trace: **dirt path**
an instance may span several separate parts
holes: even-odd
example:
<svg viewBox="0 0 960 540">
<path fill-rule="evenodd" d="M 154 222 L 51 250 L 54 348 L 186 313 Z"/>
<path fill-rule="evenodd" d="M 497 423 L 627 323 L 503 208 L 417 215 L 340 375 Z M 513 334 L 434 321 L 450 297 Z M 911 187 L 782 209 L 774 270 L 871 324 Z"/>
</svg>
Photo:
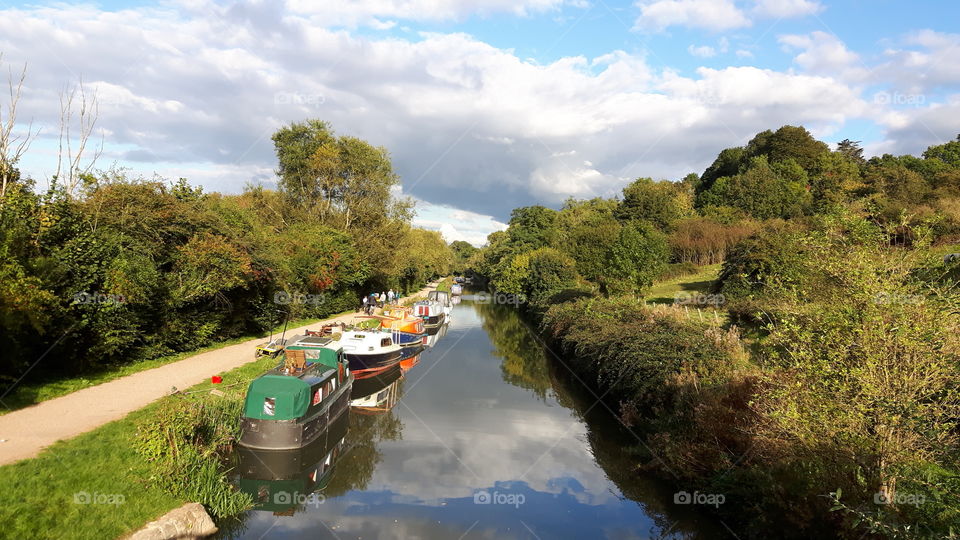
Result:
<svg viewBox="0 0 960 540">
<path fill-rule="evenodd" d="M 156 368 L 144 371 L 85 389 L 0 416 L 0 446 L 0 466 L 36 456 L 41 450 L 59 440 L 69 439 L 127 415 L 170 393 L 172 387 L 184 389 L 254 360 L 254 348 L 266 340 L 260 338 L 199 354 Z M 349 322 L 356 315 L 351 313 L 307 326 L 287 330 L 288 336 L 302 333 L 308 327 L 315 328 L 324 322 Z M 429 286 L 412 296 L 422 296 L 434 286 Z"/>
</svg>

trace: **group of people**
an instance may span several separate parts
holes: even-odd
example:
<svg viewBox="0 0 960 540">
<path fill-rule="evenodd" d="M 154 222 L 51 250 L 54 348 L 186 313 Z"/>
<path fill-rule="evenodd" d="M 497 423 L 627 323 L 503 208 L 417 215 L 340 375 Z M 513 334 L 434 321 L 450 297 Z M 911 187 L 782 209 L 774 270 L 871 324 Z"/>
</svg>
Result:
<svg viewBox="0 0 960 540">
<path fill-rule="evenodd" d="M 373 313 L 373 310 L 377 307 L 384 307 L 385 304 L 392 303 L 399 298 L 399 293 L 395 292 L 391 287 L 390 291 L 378 293 L 373 293 L 366 295 L 362 298 L 362 310 L 368 315 Z"/>
</svg>

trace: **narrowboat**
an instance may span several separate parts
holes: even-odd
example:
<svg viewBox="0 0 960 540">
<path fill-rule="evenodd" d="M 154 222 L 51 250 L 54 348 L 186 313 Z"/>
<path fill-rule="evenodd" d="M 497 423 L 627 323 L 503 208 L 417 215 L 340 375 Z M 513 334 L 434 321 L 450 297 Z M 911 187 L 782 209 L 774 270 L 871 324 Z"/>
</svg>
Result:
<svg viewBox="0 0 960 540">
<path fill-rule="evenodd" d="M 253 380 L 248 387 L 241 419 L 241 434 L 237 444 L 244 447 L 265 450 L 284 450 L 301 448 L 313 442 L 335 421 L 348 410 L 349 396 L 354 377 L 344 350 L 340 343 L 328 337 L 312 336 L 297 336 L 289 339 L 283 351 L 283 362 L 275 368 Z"/>
<path fill-rule="evenodd" d="M 403 348 L 394 341 L 392 332 L 382 332 L 378 330 L 349 330 L 343 333 L 339 343 L 343 347 L 344 355 L 348 361 L 352 372 L 357 373 L 382 369 L 398 362 L 403 354 Z"/>
<path fill-rule="evenodd" d="M 349 427 L 349 414 L 342 414 L 323 431 L 319 437 L 305 447 L 291 450 L 261 450 L 244 447 L 238 447 L 237 454 L 238 489 L 250 495 L 257 510 L 271 511 L 278 515 L 291 515 L 302 505 L 311 501 L 313 494 L 326 488 L 330 480 L 337 460 L 343 452 Z"/>
<path fill-rule="evenodd" d="M 452 283 L 450 290 L 450 294 L 455 297 L 459 296 L 463 293 L 463 288 L 461 284 L 457 283 L 453 284 Z"/>
</svg>

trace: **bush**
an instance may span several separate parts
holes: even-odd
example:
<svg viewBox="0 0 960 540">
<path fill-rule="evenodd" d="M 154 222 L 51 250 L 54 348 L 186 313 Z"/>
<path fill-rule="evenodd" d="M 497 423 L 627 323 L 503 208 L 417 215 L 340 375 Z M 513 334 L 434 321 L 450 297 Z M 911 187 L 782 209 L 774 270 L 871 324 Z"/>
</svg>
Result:
<svg viewBox="0 0 960 540">
<path fill-rule="evenodd" d="M 162 402 L 154 413 L 138 423 L 134 446 L 138 453 L 154 465 L 154 474 L 147 480 L 152 484 L 186 500 L 200 502 L 218 519 L 238 514 L 253 506 L 249 496 L 236 490 L 227 477 L 224 461 L 239 433 L 239 420 L 242 408 L 242 400 L 236 397 L 219 398 L 190 398 L 172 399 Z"/>
</svg>

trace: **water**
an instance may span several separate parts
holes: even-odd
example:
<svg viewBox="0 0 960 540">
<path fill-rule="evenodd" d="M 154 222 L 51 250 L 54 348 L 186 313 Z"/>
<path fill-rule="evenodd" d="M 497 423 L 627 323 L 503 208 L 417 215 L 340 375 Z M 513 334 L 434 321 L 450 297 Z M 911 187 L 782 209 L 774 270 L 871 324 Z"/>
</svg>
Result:
<svg viewBox="0 0 960 540">
<path fill-rule="evenodd" d="M 359 399 L 342 426 L 332 427 L 328 442 L 294 456 L 252 457 L 256 466 L 245 470 L 241 485 L 270 503 L 245 515 L 239 527 L 226 529 L 221 536 L 246 539 L 383 538 L 722 538 L 724 530 L 689 506 L 673 505 L 673 489 L 634 470 L 640 460 L 624 451 L 634 437 L 615 421 L 614 415 L 546 351 L 511 307 L 476 303 L 468 296 L 454 308 L 451 323 L 411 367 L 382 374 L 382 380 L 364 382 L 363 392 L 372 392 L 366 399 Z M 290 494 L 273 504 L 280 489 Z"/>
</svg>

